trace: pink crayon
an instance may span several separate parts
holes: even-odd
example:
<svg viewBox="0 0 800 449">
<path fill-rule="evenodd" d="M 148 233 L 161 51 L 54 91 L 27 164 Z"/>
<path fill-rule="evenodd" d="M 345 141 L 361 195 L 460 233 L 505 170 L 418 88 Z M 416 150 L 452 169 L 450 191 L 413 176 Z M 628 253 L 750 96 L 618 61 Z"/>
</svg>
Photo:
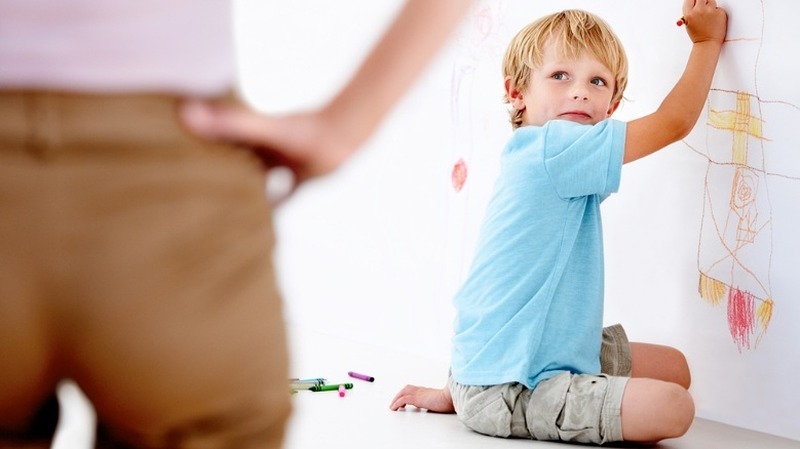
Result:
<svg viewBox="0 0 800 449">
<path fill-rule="evenodd" d="M 347 374 L 351 377 L 363 380 L 370 382 L 372 382 L 375 380 L 374 377 L 363 374 L 357 373 L 349 370 Z"/>
<path fill-rule="evenodd" d="M 338 388 L 338 393 L 340 397 L 344 397 L 345 395 L 346 388 L 344 384 L 340 384 Z"/>
</svg>

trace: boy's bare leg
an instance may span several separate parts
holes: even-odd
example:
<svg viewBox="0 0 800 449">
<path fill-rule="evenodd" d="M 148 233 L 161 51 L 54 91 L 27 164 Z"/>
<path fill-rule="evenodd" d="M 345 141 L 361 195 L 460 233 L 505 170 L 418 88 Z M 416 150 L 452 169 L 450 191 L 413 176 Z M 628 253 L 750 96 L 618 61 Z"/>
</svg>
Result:
<svg viewBox="0 0 800 449">
<path fill-rule="evenodd" d="M 693 401 L 687 390 L 679 384 L 651 378 L 630 378 L 626 386 L 622 401 L 621 414 L 623 438 L 626 441 L 651 443 L 665 439 L 679 437 L 685 434 L 693 422 L 695 410 Z"/>
<path fill-rule="evenodd" d="M 675 438 L 684 435 L 693 422 L 695 409 L 693 399 L 687 391 L 691 383 L 691 376 L 686 358 L 679 350 L 668 346 L 645 343 L 631 342 L 631 377 L 626 386 L 622 402 L 621 413 L 623 437 L 624 441 L 651 443 L 670 438 Z"/>
<path fill-rule="evenodd" d="M 678 384 L 687 390 L 691 385 L 691 376 L 687 361 L 683 353 L 672 347 L 654 344 L 631 342 L 630 346 L 632 361 L 632 368 L 631 377 L 638 378 L 648 378 L 661 380 Z"/>
<path fill-rule="evenodd" d="M 685 356 L 678 350 L 668 346 L 645 343 L 631 342 L 632 372 L 624 393 L 622 405 L 622 421 L 623 437 L 626 441 L 641 442 L 655 442 L 663 439 L 678 437 L 686 433 L 694 418 L 694 403 L 687 390 L 691 383 L 691 376 Z"/>
</svg>

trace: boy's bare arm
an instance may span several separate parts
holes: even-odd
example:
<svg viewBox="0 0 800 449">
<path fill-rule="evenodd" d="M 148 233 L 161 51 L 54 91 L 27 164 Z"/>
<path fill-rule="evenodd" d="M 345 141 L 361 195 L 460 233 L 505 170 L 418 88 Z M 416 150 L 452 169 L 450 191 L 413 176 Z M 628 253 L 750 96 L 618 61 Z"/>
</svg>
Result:
<svg viewBox="0 0 800 449">
<path fill-rule="evenodd" d="M 654 113 L 628 123 L 625 147 L 624 164 L 639 159 L 685 137 L 695 125 L 702 110 L 709 91 L 727 29 L 727 13 L 722 9 L 717 7 L 716 0 L 684 0 L 683 11 L 688 33 L 693 42 L 693 46 L 683 74 L 679 80 Z"/>
</svg>

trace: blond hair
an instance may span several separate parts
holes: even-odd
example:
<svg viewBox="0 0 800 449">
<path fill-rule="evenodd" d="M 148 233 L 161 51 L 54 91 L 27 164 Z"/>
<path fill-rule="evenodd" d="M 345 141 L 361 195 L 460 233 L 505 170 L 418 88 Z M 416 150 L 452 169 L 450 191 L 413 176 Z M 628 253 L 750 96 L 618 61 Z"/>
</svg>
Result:
<svg viewBox="0 0 800 449">
<path fill-rule="evenodd" d="M 503 79 L 510 77 L 511 83 L 517 91 L 526 90 L 533 68 L 541 66 L 545 44 L 552 38 L 556 47 L 562 51 L 565 57 L 576 58 L 587 50 L 610 70 L 614 76 L 615 80 L 612 104 L 622 99 L 624 91 L 627 85 L 628 67 L 627 57 L 619 39 L 607 23 L 594 14 L 580 10 L 566 10 L 540 18 L 528 25 L 515 35 L 507 48 L 503 62 Z M 513 108 L 509 111 L 513 130 L 522 125 L 522 112 Z M 504 97 L 504 103 L 511 103 L 507 93 Z"/>
</svg>

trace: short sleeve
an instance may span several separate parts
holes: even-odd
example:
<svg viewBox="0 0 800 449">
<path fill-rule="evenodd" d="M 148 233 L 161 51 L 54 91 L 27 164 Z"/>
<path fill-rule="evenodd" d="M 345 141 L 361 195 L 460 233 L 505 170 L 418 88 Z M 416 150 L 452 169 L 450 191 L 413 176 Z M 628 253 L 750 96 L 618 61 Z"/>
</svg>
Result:
<svg viewBox="0 0 800 449">
<path fill-rule="evenodd" d="M 625 139 L 626 123 L 609 119 L 594 125 L 583 125 L 568 121 L 560 120 L 552 121 L 545 125 L 544 162 L 546 171 L 559 197 L 565 199 L 596 194 L 605 196 L 618 190 L 620 181 Z"/>
</svg>

